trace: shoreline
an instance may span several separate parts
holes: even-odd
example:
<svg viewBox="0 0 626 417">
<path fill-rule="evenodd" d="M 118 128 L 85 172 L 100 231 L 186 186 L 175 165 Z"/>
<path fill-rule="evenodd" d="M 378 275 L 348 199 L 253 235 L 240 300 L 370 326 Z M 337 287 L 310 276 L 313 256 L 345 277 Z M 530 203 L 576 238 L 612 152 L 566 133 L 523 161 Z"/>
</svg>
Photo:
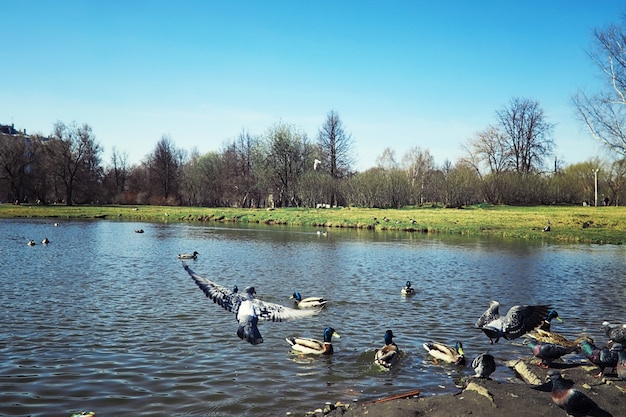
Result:
<svg viewBox="0 0 626 417">
<path fill-rule="evenodd" d="M 77 205 L 73 206 L 55 205 L 0 204 L 0 218 L 26 219 L 103 219 L 111 221 L 157 222 L 161 223 L 188 222 L 203 224 L 253 224 L 273 226 L 316 228 L 331 232 L 337 229 L 361 230 L 368 232 L 400 232 L 447 236 L 493 237 L 521 240 L 582 244 L 626 244 L 626 207 L 533 206 L 498 206 L 480 205 L 457 209 L 429 206 L 386 209 L 343 207 L 325 209 L 301 208 L 258 209 L 254 208 L 218 208 L 166 206 Z"/>
<path fill-rule="evenodd" d="M 388 417 L 413 417 L 417 416 L 440 417 L 461 416 L 500 417 L 505 415 L 509 417 L 563 417 L 566 413 L 551 401 L 551 382 L 545 383 L 548 370 L 537 366 L 537 359 L 533 357 L 510 362 L 505 366 L 514 367 L 519 377 L 519 382 L 469 378 L 457 393 L 425 396 L 410 396 L 406 398 L 393 398 L 397 396 L 361 403 L 343 404 L 335 403 L 305 414 L 309 417 L 361 417 L 365 416 Z M 626 383 L 608 370 L 604 378 L 593 378 L 598 371 L 597 366 L 584 363 L 573 363 L 553 362 L 550 369 L 558 369 L 564 377 L 574 381 L 574 387 L 586 394 L 600 407 L 602 413 L 597 415 L 606 417 L 623 415 L 626 404 Z"/>
</svg>

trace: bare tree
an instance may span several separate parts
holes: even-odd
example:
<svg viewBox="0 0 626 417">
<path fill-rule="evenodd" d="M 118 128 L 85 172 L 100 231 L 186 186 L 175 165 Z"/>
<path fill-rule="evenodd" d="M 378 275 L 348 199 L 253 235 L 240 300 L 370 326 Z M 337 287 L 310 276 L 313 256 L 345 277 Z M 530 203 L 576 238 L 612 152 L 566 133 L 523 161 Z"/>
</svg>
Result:
<svg viewBox="0 0 626 417">
<path fill-rule="evenodd" d="M 0 180 L 5 180 L 9 186 L 8 194 L 7 198 L 20 202 L 27 196 L 25 194 L 28 187 L 28 178 L 34 163 L 38 160 L 41 147 L 41 140 L 37 137 L 27 137 L 23 135 L 12 135 L 0 133 Z"/>
<path fill-rule="evenodd" d="M 612 25 L 603 30 L 595 29 L 593 39 L 594 43 L 592 49 L 588 53 L 589 57 L 598 68 L 605 83 L 604 89 L 598 93 L 589 95 L 580 90 L 574 97 L 573 100 L 577 114 L 587 127 L 593 136 L 611 150 L 622 156 L 626 156 L 626 38 L 624 22 L 625 16 L 622 23 L 618 25 Z"/>
<path fill-rule="evenodd" d="M 473 167 L 481 177 L 486 173 L 490 173 L 497 174 L 506 170 L 509 164 L 511 156 L 511 149 L 508 143 L 507 138 L 503 131 L 496 126 L 489 126 L 488 128 L 475 134 L 473 138 L 469 139 L 463 146 L 468 156 L 463 161 Z"/>
<path fill-rule="evenodd" d="M 500 128 L 505 135 L 509 150 L 508 159 L 514 170 L 519 173 L 539 172 L 543 167 L 544 159 L 552 154 L 554 147 L 554 141 L 552 136 L 554 125 L 546 120 L 545 114 L 537 101 L 523 98 L 513 98 L 510 103 L 501 110 L 496 112 Z"/>
<path fill-rule="evenodd" d="M 65 192 L 65 200 L 67 205 L 73 205 L 75 191 L 92 194 L 89 196 L 83 194 L 83 200 L 98 194 L 94 188 L 102 174 L 100 162 L 101 147 L 95 140 L 91 127 L 86 124 L 78 126 L 74 123 L 68 126 L 59 121 L 54 126 L 51 140 L 45 144 L 53 163 L 51 167 L 55 178 L 61 182 Z M 80 185 L 80 190 L 76 189 Z"/>
<path fill-rule="evenodd" d="M 298 195 L 298 182 L 301 176 L 306 170 L 306 165 L 310 157 L 312 150 L 305 133 L 299 131 L 292 126 L 284 123 L 278 123 L 268 130 L 265 140 L 266 151 L 264 167 L 267 180 L 275 194 L 274 201 L 279 207 L 294 206 L 299 206 L 301 201 Z"/>
<path fill-rule="evenodd" d="M 180 175 L 184 160 L 184 151 L 177 149 L 169 135 L 164 135 L 159 141 L 152 153 L 148 155 L 146 165 L 148 169 L 152 195 L 156 199 L 154 203 L 167 204 L 175 203 L 179 196 Z"/>
<path fill-rule="evenodd" d="M 319 161 L 314 161 L 314 169 L 317 171 L 319 163 L 321 169 L 327 170 L 333 180 L 334 186 L 332 189 L 330 197 L 330 204 L 337 205 L 337 199 L 338 181 L 349 176 L 354 159 L 352 154 L 353 142 L 352 136 L 345 132 L 342 122 L 337 112 L 333 110 L 328 113 L 325 121 L 318 133 L 318 144 L 320 151 L 320 157 Z"/>
<path fill-rule="evenodd" d="M 424 192 L 427 180 L 434 168 L 434 158 L 427 149 L 423 150 L 418 147 L 413 147 L 402 157 L 402 165 L 406 173 L 412 187 L 415 191 L 417 195 L 417 203 L 421 205 L 424 203 Z"/>
<path fill-rule="evenodd" d="M 108 196 L 109 201 L 112 201 L 117 203 L 124 202 L 123 195 L 124 191 L 126 191 L 126 183 L 129 171 L 128 162 L 128 154 L 125 152 L 120 152 L 114 147 L 112 151 L 111 160 L 111 165 L 106 170 L 103 181 L 103 187 L 105 192 Z"/>
<path fill-rule="evenodd" d="M 223 165 L 223 178 L 225 186 L 225 191 L 228 195 L 226 199 L 233 202 L 230 204 L 242 207 L 251 207 L 260 205 L 261 194 L 258 188 L 257 176 L 258 160 L 257 156 L 260 142 L 259 138 L 243 130 L 226 148 L 222 153 Z"/>
<path fill-rule="evenodd" d="M 376 158 L 376 166 L 385 170 L 397 169 L 399 166 L 398 162 L 397 162 L 395 150 L 389 147 L 388 147 L 383 150 L 383 153 Z"/>
<path fill-rule="evenodd" d="M 619 206 L 621 200 L 620 196 L 624 191 L 624 186 L 626 183 L 626 158 L 622 158 L 613 162 L 611 166 L 610 172 L 610 176 L 608 181 L 608 185 L 612 192 L 612 202 L 615 206 Z"/>
</svg>

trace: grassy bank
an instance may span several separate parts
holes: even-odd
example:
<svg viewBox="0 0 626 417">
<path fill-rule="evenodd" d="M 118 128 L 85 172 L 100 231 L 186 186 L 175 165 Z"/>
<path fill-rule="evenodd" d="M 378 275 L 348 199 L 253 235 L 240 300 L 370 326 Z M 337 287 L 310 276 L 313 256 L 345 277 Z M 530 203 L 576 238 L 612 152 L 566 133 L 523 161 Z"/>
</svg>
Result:
<svg viewBox="0 0 626 417">
<path fill-rule="evenodd" d="M 232 222 L 308 226 L 331 228 L 337 227 L 405 231 L 421 233 L 437 233 L 467 235 L 488 235 L 515 238 L 587 243 L 622 244 L 626 242 L 626 207 L 560 207 L 544 206 L 522 207 L 498 206 L 479 206 L 462 209 L 428 208 L 388 209 L 345 208 L 325 209 L 293 208 L 269 210 L 261 209 L 212 208 L 157 206 L 64 206 L 60 205 L 44 206 L 0 204 L 0 218 L 22 218 L 95 219 L 99 218 L 144 221 L 172 222 L 179 221 L 204 222 Z M 551 232 L 544 232 L 543 227 L 547 225 L 550 220 Z"/>
</svg>

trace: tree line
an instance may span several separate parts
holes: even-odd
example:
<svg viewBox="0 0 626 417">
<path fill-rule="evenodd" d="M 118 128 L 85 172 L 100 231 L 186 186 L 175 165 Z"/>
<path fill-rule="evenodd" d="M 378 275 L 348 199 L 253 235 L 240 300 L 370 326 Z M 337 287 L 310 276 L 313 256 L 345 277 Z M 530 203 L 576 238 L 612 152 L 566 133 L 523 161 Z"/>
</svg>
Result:
<svg viewBox="0 0 626 417">
<path fill-rule="evenodd" d="M 415 146 L 399 158 L 393 149 L 385 148 L 372 168 L 359 172 L 354 170 L 354 139 L 346 130 L 337 111 L 330 111 L 313 139 L 294 125 L 278 122 L 259 135 L 243 131 L 220 150 L 202 154 L 177 148 L 171 137 L 164 135 L 140 164 L 130 165 L 126 153 L 113 149 L 110 163 L 103 165 L 102 148 L 88 124 L 56 122 L 50 136 L 0 133 L 0 201 L 76 204 L 136 204 L 253 207 L 284 207 L 349 206 L 391 208 L 428 204 L 458 207 L 485 202 L 492 204 L 619 204 L 625 199 L 626 157 L 625 109 L 626 101 L 626 52 L 622 40 L 626 38 L 623 24 L 594 31 L 594 47 L 589 54 L 606 82 L 606 88 L 595 94 L 580 91 L 573 98 L 574 109 L 584 125 L 609 151 L 607 160 L 595 158 L 565 166 L 554 155 L 553 124 L 547 118 L 538 101 L 522 97 L 514 98 L 496 113 L 494 122 L 468 139 L 463 145 L 464 156 L 454 162 L 446 160 L 437 165 L 428 149 Z"/>
</svg>

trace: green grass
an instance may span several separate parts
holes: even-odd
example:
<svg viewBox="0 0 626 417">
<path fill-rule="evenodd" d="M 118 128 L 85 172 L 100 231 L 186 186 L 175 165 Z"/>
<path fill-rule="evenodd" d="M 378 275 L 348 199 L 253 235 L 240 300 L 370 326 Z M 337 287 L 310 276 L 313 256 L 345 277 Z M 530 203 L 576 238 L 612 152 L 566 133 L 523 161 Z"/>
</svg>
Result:
<svg viewBox="0 0 626 417">
<path fill-rule="evenodd" d="M 269 210 L 265 209 L 252 209 L 152 206 L 70 206 L 56 205 L 44 206 L 0 204 L 0 218 L 26 218 L 95 219 L 99 218 L 141 221 L 176 222 L 233 222 L 278 225 L 308 226 L 329 228 L 333 227 L 448 234 L 478 236 L 494 236 L 520 239 L 588 243 L 621 244 L 626 243 L 626 207 L 539 206 L 523 207 L 481 205 L 462 209 L 449 209 L 436 207 L 393 209 L 339 208 L 328 209 L 290 208 Z M 551 223 L 551 232 L 542 232 L 549 219 Z"/>
</svg>

